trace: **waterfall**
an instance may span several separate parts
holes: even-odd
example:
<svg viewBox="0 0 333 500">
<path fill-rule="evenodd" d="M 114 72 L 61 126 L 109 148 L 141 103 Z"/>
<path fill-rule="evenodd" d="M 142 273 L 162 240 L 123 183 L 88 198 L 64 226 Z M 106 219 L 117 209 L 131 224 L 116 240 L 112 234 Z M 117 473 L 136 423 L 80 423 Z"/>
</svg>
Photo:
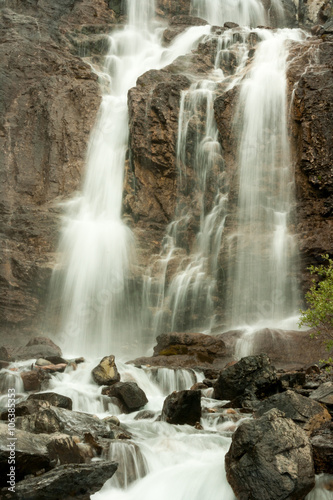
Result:
<svg viewBox="0 0 333 500">
<path fill-rule="evenodd" d="M 225 22 L 231 22 L 236 23 L 242 26 L 247 26 L 254 27 L 265 24 L 265 14 L 263 4 L 258 0 L 192 0 L 191 5 L 192 14 L 207 20 L 211 25 L 223 26 Z"/>
<path fill-rule="evenodd" d="M 297 247 L 294 236 L 290 233 L 289 228 L 293 220 L 295 204 L 293 172 L 290 155 L 287 126 L 286 79 L 286 60 L 288 52 L 285 43 L 289 39 L 299 39 L 300 34 L 289 30 L 282 30 L 275 33 L 266 30 L 259 33 L 263 40 L 258 46 L 250 73 L 243 82 L 241 88 L 236 119 L 239 131 L 238 157 L 239 169 L 239 183 L 237 224 L 235 238 L 231 238 L 230 261 L 235 263 L 229 267 L 229 282 L 231 289 L 228 309 L 231 313 L 230 327 L 259 324 L 277 326 L 280 321 L 297 314 L 298 307 L 297 268 Z"/>
<path fill-rule="evenodd" d="M 103 96 L 98 118 L 89 143 L 85 177 L 81 194 L 67 204 L 58 252 L 61 257 L 52 280 L 53 295 L 61 297 L 60 330 L 57 337 L 68 353 L 80 352 L 86 355 L 95 356 L 110 352 L 127 354 L 140 352 L 141 346 L 140 327 L 135 320 L 135 309 L 130 296 L 130 284 L 132 268 L 135 261 L 135 245 L 133 235 L 122 219 L 122 196 L 124 169 L 128 143 L 128 126 L 127 93 L 135 84 L 138 77 L 150 69 L 161 69 L 179 56 L 188 52 L 197 44 L 202 35 L 211 31 L 209 26 L 193 27 L 177 38 L 167 50 L 161 45 L 161 30 L 154 30 L 152 26 L 154 4 L 145 0 L 129 0 L 129 17 L 128 24 L 123 30 L 114 32 L 109 38 L 110 49 L 105 61 L 104 71 L 110 84 L 108 92 Z"/>
</svg>

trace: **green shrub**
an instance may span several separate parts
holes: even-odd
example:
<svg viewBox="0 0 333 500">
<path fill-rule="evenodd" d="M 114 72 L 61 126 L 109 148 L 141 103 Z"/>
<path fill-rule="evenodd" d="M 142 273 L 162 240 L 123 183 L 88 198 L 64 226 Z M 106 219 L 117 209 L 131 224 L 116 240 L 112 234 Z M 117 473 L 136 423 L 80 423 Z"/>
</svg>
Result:
<svg viewBox="0 0 333 500">
<path fill-rule="evenodd" d="M 307 303 L 309 307 L 305 310 L 301 310 L 301 314 L 299 326 L 308 326 L 314 329 L 312 336 L 316 338 L 321 335 L 328 351 L 333 348 L 333 260 L 329 258 L 329 255 L 323 255 L 322 258 L 326 260 L 326 265 L 312 266 L 309 267 L 311 274 L 317 276 L 312 281 L 312 285 L 305 297 Z M 328 362 L 333 362 L 332 358 L 329 358 Z"/>
</svg>

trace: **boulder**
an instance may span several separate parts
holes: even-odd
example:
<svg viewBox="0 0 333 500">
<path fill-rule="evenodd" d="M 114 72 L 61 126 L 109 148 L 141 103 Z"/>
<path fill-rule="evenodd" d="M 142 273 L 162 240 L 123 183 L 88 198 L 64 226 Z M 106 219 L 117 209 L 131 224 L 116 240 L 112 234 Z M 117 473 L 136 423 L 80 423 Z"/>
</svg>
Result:
<svg viewBox="0 0 333 500">
<path fill-rule="evenodd" d="M 185 390 L 183 391 L 175 391 L 166 398 L 164 402 L 161 417 L 162 420 L 172 424 L 186 424 L 195 426 L 198 421 L 200 424 L 201 412 L 201 390 Z"/>
<path fill-rule="evenodd" d="M 263 414 L 271 409 L 276 408 L 285 414 L 285 416 L 291 419 L 305 430 L 308 435 L 311 435 L 317 429 L 323 426 L 327 422 L 331 421 L 331 417 L 327 410 L 319 403 L 292 391 L 288 390 L 286 392 L 274 395 L 268 398 L 261 403 L 255 415 L 257 417 L 263 416 Z"/>
<path fill-rule="evenodd" d="M 84 500 L 89 500 L 91 495 L 101 489 L 106 480 L 112 477 L 117 469 L 117 464 L 110 461 L 107 462 L 99 461 L 88 464 L 80 464 L 62 465 L 40 476 L 26 479 L 17 484 L 14 494 L 9 493 L 7 489 L 3 489 L 1 498 L 5 499 L 24 500 L 68 500 L 74 498 Z"/>
<path fill-rule="evenodd" d="M 238 362 L 222 371 L 214 385 L 215 398 L 222 400 L 233 400 L 244 395 L 245 392 L 254 394 L 259 399 L 277 392 L 277 375 L 274 367 L 271 366 L 270 359 L 264 354 L 259 354 L 261 355 L 244 357 Z"/>
<path fill-rule="evenodd" d="M 322 430 L 317 434 L 311 438 L 311 442 L 313 451 L 313 455 L 315 470 L 316 474 L 323 474 L 321 473 L 333 474 L 333 430 L 332 425 L 329 428 Z"/>
<path fill-rule="evenodd" d="M 108 356 L 105 356 L 101 361 L 92 371 L 92 376 L 95 382 L 99 385 L 111 385 L 116 383 L 120 381 L 120 376 L 118 372 L 117 367 L 115 363 L 115 357 L 112 355 Z"/>
<path fill-rule="evenodd" d="M 50 392 L 47 392 L 43 393 L 32 394 L 28 397 L 28 401 L 33 400 L 46 401 L 50 403 L 50 405 L 59 407 L 64 408 L 68 410 L 72 410 L 72 406 L 73 404 L 71 398 L 56 393 Z"/>
<path fill-rule="evenodd" d="M 157 344 L 154 348 L 154 353 L 152 357 L 139 358 L 130 362 L 138 366 L 147 365 L 165 367 L 198 367 L 207 368 L 213 365 L 221 363 L 226 364 L 225 358 L 227 355 L 227 350 L 224 341 L 220 338 L 213 336 L 200 333 L 182 333 L 174 332 L 169 334 L 162 334 L 157 337 Z"/>
<path fill-rule="evenodd" d="M 148 402 L 148 400 L 143 390 L 134 382 L 117 382 L 117 383 L 108 388 L 104 388 L 101 393 L 111 397 L 115 397 L 119 399 L 122 404 L 124 409 L 126 413 L 128 413 L 139 410 L 141 408 Z"/>
<path fill-rule="evenodd" d="M 40 391 L 42 387 L 42 382 L 50 377 L 45 371 L 38 369 L 37 370 L 33 370 L 21 373 L 21 377 L 23 382 L 25 392 L 26 391 Z"/>
<path fill-rule="evenodd" d="M 333 410 L 333 382 L 329 381 L 324 383 L 319 386 L 320 387 L 311 393 L 310 398 L 319 402 L 326 405 L 330 412 L 331 411 Z"/>
<path fill-rule="evenodd" d="M 261 500 L 284 499 L 303 500 L 306 495 L 313 487 L 315 483 L 314 467 L 310 442 L 305 432 L 290 419 L 284 417 L 280 410 L 272 409 L 257 420 L 249 420 L 241 424 L 232 437 L 232 443 L 225 459 L 227 479 L 231 486 L 238 500 Z"/>
<path fill-rule="evenodd" d="M 57 433 L 52 435 L 40 434 L 36 435 L 16 428 L 15 433 L 16 440 L 14 441 L 15 453 L 16 480 L 19 481 L 24 478 L 27 474 L 34 474 L 42 470 L 48 470 L 54 467 L 58 464 L 71 463 L 80 463 L 83 461 L 80 450 L 73 438 L 65 434 Z M 0 469 L 4 471 L 8 469 L 8 458 L 10 452 L 8 446 L 12 443 L 8 439 L 8 425 L 0 422 Z M 4 474 L 0 477 L 0 486 L 6 486 L 6 478 Z"/>
<path fill-rule="evenodd" d="M 114 439 L 114 434 L 110 427 L 107 423 L 95 416 L 81 412 L 73 411 L 54 406 L 46 406 L 40 407 L 38 411 L 24 416 L 16 417 L 16 427 L 20 429 L 35 433 L 44 433 L 48 434 L 56 432 L 61 432 L 65 434 L 82 436 L 86 433 L 90 433 L 94 436 L 99 436 Z M 44 405 L 48 404 L 45 400 Z"/>
</svg>

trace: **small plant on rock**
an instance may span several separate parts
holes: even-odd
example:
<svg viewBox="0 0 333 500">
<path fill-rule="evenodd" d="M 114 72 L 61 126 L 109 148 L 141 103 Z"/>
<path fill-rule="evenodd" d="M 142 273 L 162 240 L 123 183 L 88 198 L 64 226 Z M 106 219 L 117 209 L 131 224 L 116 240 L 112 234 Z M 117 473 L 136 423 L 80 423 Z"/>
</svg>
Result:
<svg viewBox="0 0 333 500">
<path fill-rule="evenodd" d="M 311 274 L 317 276 L 312 281 L 312 286 L 305 296 L 306 301 L 309 307 L 305 310 L 301 310 L 301 314 L 299 326 L 308 326 L 314 329 L 313 338 L 322 337 L 328 351 L 332 350 L 333 346 L 333 261 L 327 253 L 321 257 L 327 261 L 326 265 L 312 266 L 309 267 Z M 331 356 L 327 361 L 332 364 L 333 360 Z"/>
</svg>

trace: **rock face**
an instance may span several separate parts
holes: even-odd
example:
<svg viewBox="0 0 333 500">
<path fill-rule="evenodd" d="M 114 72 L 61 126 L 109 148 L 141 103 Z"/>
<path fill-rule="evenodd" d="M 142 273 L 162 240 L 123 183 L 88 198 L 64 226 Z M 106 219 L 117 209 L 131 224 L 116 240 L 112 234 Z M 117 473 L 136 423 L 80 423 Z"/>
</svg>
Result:
<svg viewBox="0 0 333 500">
<path fill-rule="evenodd" d="M 68 500 L 73 498 L 77 498 L 83 500 L 89 500 L 91 495 L 99 490 L 103 485 L 107 479 L 111 478 L 117 469 L 117 464 L 113 462 L 97 462 L 89 464 L 65 465 L 60 466 L 55 469 L 44 474 L 40 477 L 35 477 L 27 479 L 17 484 L 13 496 L 6 488 L 2 492 L 2 499 L 29 500 L 34 500 L 37 498 L 40 500 Z"/>
<path fill-rule="evenodd" d="M 102 393 L 107 395 L 111 397 L 115 397 L 119 399 L 121 403 L 122 407 L 126 413 L 129 413 L 138 410 L 146 404 L 148 400 L 143 390 L 134 382 L 118 382 L 105 390 L 104 389 Z"/>
<path fill-rule="evenodd" d="M 99 364 L 92 370 L 92 376 L 95 382 L 100 385 L 110 385 L 114 384 L 120 380 L 120 376 L 118 372 L 117 367 L 115 363 L 115 357 L 112 355 L 103 358 Z"/>
<path fill-rule="evenodd" d="M 216 399 L 227 400 L 233 400 L 247 393 L 253 393 L 260 399 L 270 394 L 277 392 L 277 377 L 275 368 L 271 366 L 269 358 L 264 354 L 256 356 L 250 356 L 243 358 L 238 362 L 222 371 L 214 385 L 214 393 Z"/>
<path fill-rule="evenodd" d="M 85 33 L 97 34 L 109 31 L 111 25 L 118 21 L 116 15 L 103 0 L 65 0 L 56 4 L 52 1 L 19 0 L 8 3 L 0 11 L 1 56 L 0 85 L 2 90 L 0 98 L 1 119 L 0 124 L 0 211 L 2 250 L 0 269 L 0 316 L 3 333 L 17 329 L 17 338 L 26 333 L 34 332 L 40 324 L 40 312 L 45 305 L 48 283 L 54 262 L 54 253 L 58 238 L 59 217 L 62 211 L 57 205 L 58 201 L 69 196 L 78 188 L 81 178 L 88 138 L 100 103 L 100 93 L 97 78 L 89 65 L 80 58 L 81 44 L 89 38 Z M 89 55 L 99 50 L 92 45 L 84 52 Z"/>
<path fill-rule="evenodd" d="M 277 410 L 271 410 L 257 420 L 249 421 L 242 423 L 233 435 L 232 444 L 225 458 L 227 478 L 233 489 L 236 496 L 239 500 L 256 500 L 287 499 L 302 500 L 313 487 L 315 480 L 311 446 L 308 438 L 304 431 L 297 426 L 292 420 L 284 418 L 282 413 Z"/>
<path fill-rule="evenodd" d="M 161 419 L 171 424 L 179 424 L 181 425 L 186 424 L 194 426 L 199 422 L 200 424 L 201 412 L 201 392 L 198 390 L 183 390 L 185 391 L 174 392 L 167 397 L 164 402 L 161 417 Z"/>
</svg>

